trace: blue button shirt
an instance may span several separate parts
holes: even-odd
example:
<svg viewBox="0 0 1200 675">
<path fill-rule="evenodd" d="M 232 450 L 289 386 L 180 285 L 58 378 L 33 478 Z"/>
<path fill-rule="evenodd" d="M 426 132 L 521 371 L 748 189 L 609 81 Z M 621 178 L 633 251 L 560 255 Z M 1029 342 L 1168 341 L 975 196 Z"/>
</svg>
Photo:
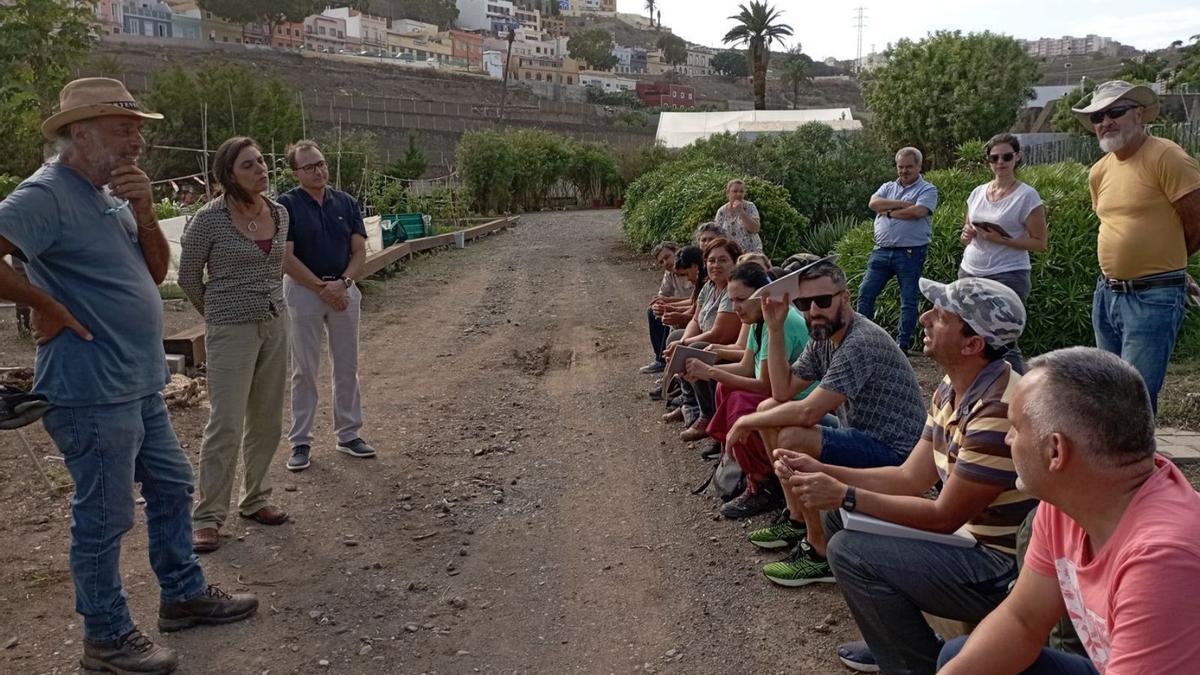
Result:
<svg viewBox="0 0 1200 675">
<path fill-rule="evenodd" d="M 290 227 L 286 240 L 294 243 L 294 256 L 318 277 L 337 277 L 343 274 L 350 261 L 352 235 L 356 234 L 367 237 L 358 202 L 345 193 L 327 187 L 322 203 L 318 204 L 302 187 L 297 187 L 280 196 L 277 201 L 285 207 L 290 217 Z"/>
<path fill-rule="evenodd" d="M 159 392 L 169 379 L 162 339 L 163 313 L 161 295 L 148 269 L 137 239 L 137 224 L 128 206 L 100 190 L 78 172 L 56 161 L 43 166 L 0 203 L 0 234 L 19 249 L 31 283 L 63 304 L 94 336 L 93 342 L 85 341 L 69 328 L 36 350 L 34 391 L 46 396 L 55 405 L 70 407 L 112 404 L 135 400 Z"/>
<path fill-rule="evenodd" d="M 881 248 L 925 246 L 930 243 L 932 235 L 931 217 L 936 208 L 938 201 L 937 188 L 921 176 L 912 184 L 906 187 L 901 185 L 898 181 L 891 181 L 882 185 L 873 196 L 884 199 L 908 201 L 929 209 L 930 216 L 913 220 L 892 218 L 883 213 L 877 214 L 874 224 L 874 237 L 876 246 Z"/>
</svg>

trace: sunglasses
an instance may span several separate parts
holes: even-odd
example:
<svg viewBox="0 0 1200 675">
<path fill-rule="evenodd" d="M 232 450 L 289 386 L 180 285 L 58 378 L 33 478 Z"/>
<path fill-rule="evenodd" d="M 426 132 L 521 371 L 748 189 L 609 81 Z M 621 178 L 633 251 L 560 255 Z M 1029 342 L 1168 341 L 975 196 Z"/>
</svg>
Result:
<svg viewBox="0 0 1200 675">
<path fill-rule="evenodd" d="M 1015 153 L 1009 152 L 1008 153 L 998 154 L 988 154 L 985 159 L 990 163 L 994 164 L 1001 161 L 1008 162 L 1012 161 L 1015 157 Z"/>
<path fill-rule="evenodd" d="M 806 297 L 800 297 L 795 299 L 795 303 L 800 310 L 806 312 L 810 310 L 813 304 L 816 304 L 818 308 L 825 309 L 829 308 L 832 304 L 835 294 L 827 294 L 818 296 Z"/>
<path fill-rule="evenodd" d="M 1111 107 L 1104 110 L 1091 113 L 1089 119 L 1094 124 L 1099 124 L 1103 122 L 1106 117 L 1111 120 L 1117 119 L 1123 116 L 1131 110 L 1142 107 L 1139 105 L 1126 105 L 1122 106 Z"/>
</svg>

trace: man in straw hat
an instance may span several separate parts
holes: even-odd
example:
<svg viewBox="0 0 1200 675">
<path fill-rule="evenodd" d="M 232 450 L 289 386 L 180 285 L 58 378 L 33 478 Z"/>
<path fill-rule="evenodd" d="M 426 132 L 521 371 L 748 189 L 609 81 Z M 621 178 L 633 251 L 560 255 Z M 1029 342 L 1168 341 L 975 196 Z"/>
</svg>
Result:
<svg viewBox="0 0 1200 675">
<path fill-rule="evenodd" d="M 58 153 L 0 204 L 0 256 L 11 254 L 25 261 L 30 282 L 25 282 L 6 264 L 0 263 L 0 296 L 30 305 L 37 346 L 34 389 L 56 406 L 42 418 L 46 430 L 60 450 L 75 484 L 69 560 L 76 590 L 76 610 L 84 617 L 83 667 L 121 673 L 168 673 L 177 666 L 174 651 L 156 645 L 137 629 L 128 611 L 119 568 L 121 538 L 134 525 L 134 481 L 140 482 L 145 502 L 150 561 L 162 587 L 158 626 L 161 631 L 179 630 L 196 624 L 233 622 L 255 614 L 258 600 L 250 595 L 231 596 L 207 584 L 191 545 L 192 470 L 173 431 L 160 391 L 169 377 L 162 342 L 162 305 L 157 286 L 167 274 L 169 247 L 154 215 L 150 178 L 135 164 L 146 144 L 140 130 L 145 120 L 163 117 L 143 110 L 119 81 L 91 77 L 67 83 L 60 95 L 60 112 L 46 120 L 41 131 Z"/>
<path fill-rule="evenodd" d="M 1108 153 L 1091 168 L 1089 179 L 1093 207 L 1099 219 L 1098 256 L 1102 273 L 1093 297 L 1093 324 L 1097 346 L 1128 361 L 1142 374 L 1155 408 L 1166 370 L 1184 314 L 1189 282 L 1186 270 L 1188 256 L 1200 248 L 1200 165 L 1173 141 L 1149 136 L 1143 126 L 1155 119 L 1161 106 L 1151 88 L 1116 80 L 1098 85 L 1088 105 L 1071 110 L 1082 124 L 1096 135 L 1101 149 Z"/>
</svg>

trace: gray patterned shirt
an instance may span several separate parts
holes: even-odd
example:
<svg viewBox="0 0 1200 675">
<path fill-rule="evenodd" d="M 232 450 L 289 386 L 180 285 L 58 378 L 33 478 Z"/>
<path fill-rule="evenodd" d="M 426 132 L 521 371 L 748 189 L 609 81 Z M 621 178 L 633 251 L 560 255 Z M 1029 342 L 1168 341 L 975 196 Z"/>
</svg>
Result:
<svg viewBox="0 0 1200 675">
<path fill-rule="evenodd" d="M 233 224 L 229 208 L 223 195 L 206 204 L 186 225 L 181 241 L 182 250 L 177 282 L 208 324 L 223 325 L 264 321 L 279 315 L 285 307 L 282 291 L 282 269 L 289 223 L 287 210 L 277 202 L 267 200 L 277 228 L 268 254 L 247 238 Z"/>
<path fill-rule="evenodd" d="M 926 413 L 918 381 L 909 361 L 886 331 L 856 312 L 853 316 L 842 344 L 835 349 L 831 340 L 810 340 L 805 350 L 792 366 L 792 373 L 805 380 L 820 381 L 820 388 L 843 395 L 847 399 L 839 415 L 849 427 L 865 432 L 903 455 L 909 454 L 921 436 L 925 425 Z"/>
</svg>

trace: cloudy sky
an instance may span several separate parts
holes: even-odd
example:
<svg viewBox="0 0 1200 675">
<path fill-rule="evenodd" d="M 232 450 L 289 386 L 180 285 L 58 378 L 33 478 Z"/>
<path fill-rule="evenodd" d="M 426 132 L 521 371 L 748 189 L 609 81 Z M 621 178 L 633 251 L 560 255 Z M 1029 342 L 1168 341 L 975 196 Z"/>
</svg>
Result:
<svg viewBox="0 0 1200 675">
<path fill-rule="evenodd" d="M 1011 0 L 1004 2 L 973 0 L 915 0 L 885 3 L 877 0 L 774 0 L 775 6 L 784 11 L 782 20 L 795 28 L 795 39 L 802 43 L 805 52 L 819 59 L 831 56 L 841 59 L 854 58 L 856 49 L 855 7 L 864 6 L 866 18 L 863 40 L 864 54 L 904 37 L 919 39 L 931 30 L 994 31 L 1026 39 L 1067 35 L 1082 36 L 1093 32 L 1141 49 L 1160 48 L 1179 38 L 1186 42 L 1191 35 L 1200 33 L 1200 4 L 1192 0 Z M 657 0 L 665 24 L 690 41 L 717 47 L 731 23 L 726 17 L 737 13 L 738 0 Z M 619 11 L 645 14 L 645 0 L 618 0 Z"/>
</svg>

